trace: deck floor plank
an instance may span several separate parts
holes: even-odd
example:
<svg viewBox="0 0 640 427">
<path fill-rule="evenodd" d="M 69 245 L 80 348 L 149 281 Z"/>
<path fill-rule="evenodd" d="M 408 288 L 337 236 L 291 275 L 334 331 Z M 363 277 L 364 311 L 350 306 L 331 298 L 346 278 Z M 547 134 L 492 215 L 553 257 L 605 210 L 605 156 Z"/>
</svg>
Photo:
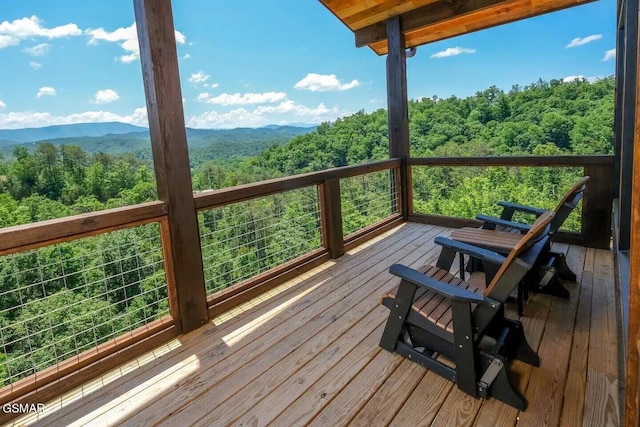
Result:
<svg viewBox="0 0 640 427">
<path fill-rule="evenodd" d="M 571 350 L 571 339 L 567 340 L 574 329 L 579 298 L 580 286 L 575 283 L 564 283 L 570 294 L 569 300 L 554 297 L 538 353 L 542 361 L 541 367 L 533 370 L 527 388 L 528 407 L 526 411 L 519 413 L 519 425 L 526 426 L 557 426 L 560 419 L 564 397 L 565 385 Z"/>
<path fill-rule="evenodd" d="M 316 416 L 309 425 L 318 427 L 331 425 L 336 426 L 343 426 L 348 424 L 358 413 L 364 404 L 369 401 L 381 386 L 386 383 L 396 370 L 403 362 L 403 360 L 388 352 L 382 351 L 354 378 L 350 381 L 348 385 L 340 390 L 330 402 Z"/>
<path fill-rule="evenodd" d="M 461 427 L 473 425 L 483 401 L 472 397 L 463 392 L 454 386 L 449 393 L 432 424 L 435 426 L 459 426 Z"/>
<path fill-rule="evenodd" d="M 427 371 L 422 380 L 414 390 L 393 419 L 389 426 L 395 427 L 416 426 L 431 426 L 433 420 L 442 406 L 446 398 L 453 387 L 453 383 L 436 374 L 431 371 Z"/>
<path fill-rule="evenodd" d="M 589 344 L 589 334 L 591 319 L 591 307 L 593 275 L 593 266 L 595 254 L 592 250 L 587 258 L 586 248 L 573 246 L 570 251 L 578 256 L 566 258 L 570 268 L 577 274 L 580 285 L 580 293 L 573 336 L 569 366 L 565 387 L 565 397 L 560 422 L 560 427 L 581 426 L 582 422 L 585 396 L 586 378 Z M 572 264 L 574 258 L 579 262 Z"/>
<path fill-rule="evenodd" d="M 184 405 L 166 421 L 177 418 L 191 422 L 195 422 L 201 417 L 220 419 L 232 419 L 253 407 L 253 403 L 269 394 L 271 389 L 284 381 L 292 372 L 293 367 L 298 368 L 308 362 L 316 354 L 331 344 L 360 317 L 375 308 L 378 296 L 392 289 L 398 283 L 378 262 L 367 271 L 375 276 L 367 277 L 362 275 L 350 282 L 352 286 L 344 287 L 326 297 L 328 301 L 325 308 L 327 314 L 317 322 L 305 320 L 298 316 L 291 319 L 292 323 L 305 326 L 297 329 L 298 333 L 277 335 L 281 340 L 272 347 L 273 351 L 255 363 L 247 360 L 240 364 L 234 359 L 233 368 L 239 371 L 231 370 L 235 375 L 227 377 L 226 381 L 201 393 L 197 398 L 209 402 L 210 407 L 203 407 L 196 403 Z M 435 250 L 432 246 L 425 246 L 421 238 L 420 247 L 406 245 L 400 249 L 392 246 L 379 255 L 388 257 L 392 253 L 411 265 Z M 321 331 L 324 325 L 329 325 L 329 329 L 315 335 L 319 342 L 310 336 L 310 331 Z M 242 388 L 240 392 L 234 396 L 233 403 L 222 403 Z M 384 285 L 384 288 L 372 288 L 366 285 L 370 282 L 376 286 Z M 339 294 L 344 290 L 352 290 L 348 296 Z M 377 276 L 387 278 L 387 282 L 376 280 Z M 260 372 L 265 372 L 257 381 L 253 381 Z M 379 319 L 381 323 L 385 318 L 381 315 Z M 321 371 L 316 371 L 312 375 L 319 375 Z M 313 307 L 321 306 L 316 302 Z M 346 318 L 339 318 L 343 313 Z M 214 367 L 219 372 L 220 366 Z M 142 420 L 132 420 L 138 422 Z"/>
<path fill-rule="evenodd" d="M 620 424 L 619 410 L 618 371 L 618 341 L 615 290 L 612 286 L 605 286 L 613 275 L 613 261 L 610 253 L 600 250 L 595 253 L 592 294 L 592 319 L 590 333 L 587 376 L 586 381 L 586 391 L 583 420 L 583 426 L 611 426 Z"/>
<path fill-rule="evenodd" d="M 454 384 L 412 362 L 377 347 L 388 311 L 377 302 L 384 293 L 394 293 L 399 279 L 387 272 L 390 265 L 397 262 L 419 268 L 434 261 L 440 250 L 432 241 L 438 235 L 448 236 L 450 229 L 408 222 L 348 252 L 345 256 L 310 271 L 262 297 L 220 316 L 212 323 L 191 333 L 47 405 L 47 413 L 16 420 L 15 424 L 40 425 L 269 425 L 356 426 L 383 425 L 401 426 L 460 425 L 488 426 L 543 425 L 620 425 L 618 394 L 618 351 L 616 305 L 611 252 L 568 245 L 554 245 L 554 250 L 566 252 L 568 265 L 578 274 L 578 285 L 565 284 L 572 296 L 569 301 L 542 294 L 531 294 L 521 318 L 529 344 L 540 353 L 542 364 L 538 369 L 514 360 L 510 366 L 530 405 L 523 414 L 495 399 L 475 399 L 461 392 Z M 435 300 L 426 302 L 441 322 L 449 317 Z M 504 308 L 508 316 L 516 318 L 515 307 L 509 304 Z M 457 261 L 451 273 L 457 273 Z"/>
<path fill-rule="evenodd" d="M 315 268 L 316 274 L 306 275 L 312 279 L 302 281 L 276 297 L 258 307 L 232 319 L 219 327 L 197 330 L 180 338 L 180 347 L 169 356 L 156 360 L 144 370 L 133 371 L 134 375 L 129 375 L 106 386 L 99 395 L 77 400 L 62 411 L 49 416 L 45 413 L 47 424 L 64 426 L 81 420 L 87 422 L 102 415 L 111 419 L 115 418 L 114 408 L 133 408 L 131 401 L 138 391 L 129 386 L 134 382 L 140 385 L 153 396 L 162 394 L 162 383 L 172 383 L 172 374 L 178 372 L 174 368 L 181 365 L 182 360 L 188 359 L 190 354 L 205 354 L 216 357 L 224 354 L 227 346 L 221 341 L 224 336 L 241 332 L 251 325 L 254 329 L 239 346 L 251 341 L 255 337 L 267 335 L 269 331 L 274 330 L 289 318 L 318 302 L 320 292 L 333 289 L 332 282 L 325 284 L 333 275 L 343 274 L 351 279 L 370 268 L 371 260 L 384 259 L 378 255 L 390 247 L 397 248 L 438 229 L 434 228 L 421 228 L 413 224 L 408 224 L 395 232 L 388 232 L 375 239 L 373 244 L 364 252 L 356 250 L 350 251 L 348 262 L 346 257 L 336 260 L 336 264 L 330 269 Z M 282 315 L 256 325 L 261 317 L 307 291 L 312 292 L 284 309 Z M 313 289 L 323 283 L 323 289 Z"/>
<path fill-rule="evenodd" d="M 270 329 L 271 332 L 250 341 L 243 347 L 239 345 L 230 348 L 223 342 L 219 342 L 219 349 L 226 354 L 212 355 L 211 349 L 205 353 L 204 360 L 200 359 L 201 368 L 198 373 L 177 384 L 171 394 L 151 402 L 148 411 L 132 414 L 132 418 L 126 422 L 132 425 L 149 425 L 162 420 L 168 415 L 180 412 L 189 404 L 191 399 L 203 396 L 218 383 L 225 382 L 230 375 L 248 364 L 259 355 L 278 345 L 283 338 L 292 335 L 294 339 L 301 339 L 309 335 L 305 330 L 318 325 L 306 324 L 329 308 L 341 307 L 338 303 L 360 288 L 356 285 L 360 282 L 365 283 L 384 271 L 379 262 L 395 252 L 399 257 L 407 253 L 415 253 L 424 237 L 440 231 L 436 229 L 430 229 L 424 233 L 415 232 L 387 247 L 382 251 L 364 261 L 364 269 L 361 265 L 351 276 L 348 269 L 334 273 L 346 275 L 354 287 L 338 286 L 338 280 L 323 280 L 315 292 L 304 298 L 306 302 L 302 311 L 289 310 L 269 320 L 277 323 L 277 328 Z M 324 322 L 331 322 L 336 313 L 329 313 Z M 297 330 L 302 333 L 293 335 Z M 223 360 L 220 356 L 225 356 Z"/>
<path fill-rule="evenodd" d="M 374 425 L 387 425 L 391 422 L 406 400 L 420 382 L 427 372 L 427 370 L 419 365 L 406 359 L 402 359 L 401 364 L 394 372 L 368 400 L 348 425 L 355 427 L 370 427 Z"/>
</svg>

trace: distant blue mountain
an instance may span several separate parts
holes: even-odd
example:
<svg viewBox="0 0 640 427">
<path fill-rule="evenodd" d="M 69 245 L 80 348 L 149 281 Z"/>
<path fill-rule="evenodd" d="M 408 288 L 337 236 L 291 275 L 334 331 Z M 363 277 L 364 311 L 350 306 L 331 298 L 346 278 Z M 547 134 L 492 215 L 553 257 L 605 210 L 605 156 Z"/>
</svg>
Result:
<svg viewBox="0 0 640 427">
<path fill-rule="evenodd" d="M 107 122 L 103 123 L 84 123 L 64 125 L 59 125 L 37 128 L 29 128 L 9 130 L 0 130 L 0 139 L 4 142 L 20 143 L 40 141 L 54 139 L 81 137 L 98 137 L 110 134 L 124 134 L 136 132 L 148 132 L 147 128 L 132 125 L 118 122 Z"/>
<path fill-rule="evenodd" d="M 106 122 L 104 123 L 84 123 L 52 126 L 37 128 L 30 128 L 7 130 L 0 130 L 0 146 L 14 145 L 22 143 L 59 140 L 68 138 L 101 137 L 109 135 L 116 137 L 125 136 L 135 138 L 149 138 L 149 132 L 147 128 L 118 122 Z M 306 124 L 288 125 L 290 126 L 270 125 L 260 128 L 210 129 L 197 129 L 187 128 L 187 134 L 190 140 L 200 138 L 212 136 L 225 137 L 231 140 L 248 136 L 254 137 L 258 135 L 265 136 L 259 129 L 264 129 L 282 135 L 293 135 L 306 133 L 314 129 L 316 125 Z"/>
<path fill-rule="evenodd" d="M 149 132 L 147 128 L 120 123 L 87 123 L 83 124 L 53 126 L 44 128 L 9 130 L 0 130 L 0 155 L 10 159 L 18 146 L 33 150 L 43 141 L 56 145 L 77 145 L 88 153 L 104 152 L 110 154 L 132 153 L 141 158 L 151 159 L 151 148 Z M 273 145 L 284 144 L 293 138 L 313 131 L 315 127 L 282 126 L 272 125 L 261 128 L 207 129 L 186 129 L 192 163 L 196 164 L 206 160 L 253 156 Z"/>
</svg>

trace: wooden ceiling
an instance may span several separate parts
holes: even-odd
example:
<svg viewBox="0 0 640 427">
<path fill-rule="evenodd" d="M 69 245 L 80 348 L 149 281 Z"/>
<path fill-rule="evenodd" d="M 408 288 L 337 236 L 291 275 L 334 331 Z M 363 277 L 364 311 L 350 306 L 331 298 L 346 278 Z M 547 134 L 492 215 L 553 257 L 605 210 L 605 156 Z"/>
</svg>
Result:
<svg viewBox="0 0 640 427">
<path fill-rule="evenodd" d="M 357 47 L 370 46 L 378 55 L 387 54 L 386 27 L 386 19 L 398 15 L 402 15 L 402 26 L 407 47 L 412 47 L 535 16 L 590 2 L 591 0 L 417 0 L 410 1 L 396 0 L 320 0 L 332 13 L 354 32 Z"/>
</svg>

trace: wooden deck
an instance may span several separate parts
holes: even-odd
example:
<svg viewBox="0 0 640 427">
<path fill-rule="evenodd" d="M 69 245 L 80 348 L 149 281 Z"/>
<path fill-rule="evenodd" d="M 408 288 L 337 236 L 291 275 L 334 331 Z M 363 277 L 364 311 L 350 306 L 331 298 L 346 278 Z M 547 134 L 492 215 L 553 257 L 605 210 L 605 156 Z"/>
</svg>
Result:
<svg viewBox="0 0 640 427">
<path fill-rule="evenodd" d="M 330 262 L 217 319 L 207 325 L 49 404 L 39 418 L 24 418 L 17 423 L 52 426 L 71 425 L 186 425 L 361 426 L 473 425 L 478 426 L 593 426 L 620 425 L 618 395 L 618 332 L 612 255 L 609 251 L 557 244 L 555 248 L 566 252 L 569 265 L 579 274 L 578 284 L 564 283 L 571 293 L 570 301 L 533 293 L 522 318 L 530 344 L 540 353 L 542 367 L 534 368 L 519 362 L 513 362 L 530 407 L 523 413 L 495 400 L 474 399 L 464 394 L 451 383 L 417 365 L 377 347 L 388 310 L 378 305 L 379 296 L 395 288 L 399 280 L 386 271 L 394 261 L 417 267 L 437 257 L 440 248 L 433 245 L 433 237 L 451 233 L 443 227 L 406 223 Z"/>
</svg>

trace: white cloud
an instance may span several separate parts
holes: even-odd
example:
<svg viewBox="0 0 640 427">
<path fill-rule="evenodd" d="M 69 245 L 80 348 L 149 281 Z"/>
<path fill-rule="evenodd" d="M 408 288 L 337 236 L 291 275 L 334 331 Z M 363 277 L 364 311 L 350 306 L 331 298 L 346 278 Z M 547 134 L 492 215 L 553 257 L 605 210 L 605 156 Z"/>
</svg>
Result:
<svg viewBox="0 0 640 427">
<path fill-rule="evenodd" d="M 217 88 L 219 85 L 219 83 L 214 83 L 208 84 L 210 83 L 205 83 L 204 82 L 203 87 L 208 88 Z"/>
<path fill-rule="evenodd" d="M 286 100 L 275 106 L 259 106 L 252 111 L 249 111 L 244 108 L 240 108 L 223 113 L 214 110 L 200 115 L 191 117 L 188 121 L 188 126 L 196 128 L 226 128 L 263 126 L 269 124 L 279 124 L 284 125 L 295 122 L 316 123 L 334 120 L 339 117 L 351 114 L 351 112 L 342 110 L 336 107 L 328 108 L 322 103 L 315 108 L 311 108 L 304 105 L 298 104 L 291 100 Z"/>
<path fill-rule="evenodd" d="M 112 32 L 108 32 L 102 28 L 85 30 L 85 33 L 91 37 L 88 43 L 91 45 L 95 45 L 102 41 L 118 43 L 126 53 L 117 59 L 121 62 L 127 64 L 139 59 L 140 54 L 137 36 L 136 24 L 134 22 L 131 26 L 118 28 Z M 186 38 L 180 31 L 175 31 L 176 42 L 180 44 L 185 44 Z"/>
<path fill-rule="evenodd" d="M 42 64 L 34 61 L 30 61 L 32 62 L 29 62 L 30 67 L 34 69 L 34 70 L 38 70 L 38 69 L 42 68 Z"/>
<path fill-rule="evenodd" d="M 292 114 L 296 117 L 303 117 L 307 118 L 312 117 L 318 117 L 326 115 L 330 113 L 337 113 L 338 111 L 337 107 L 330 109 L 327 108 L 324 103 L 320 103 L 317 107 L 313 109 L 300 104 L 296 104 L 293 100 L 287 100 L 276 106 L 260 106 L 255 109 L 253 113 L 260 115 L 277 113 L 278 114 Z"/>
<path fill-rule="evenodd" d="M 115 101 L 119 99 L 118 93 L 111 89 L 106 89 L 97 91 L 92 102 L 92 103 L 97 104 L 101 104 L 110 103 Z"/>
<path fill-rule="evenodd" d="M 4 109 L 6 108 L 6 104 L 0 100 L 0 109 Z"/>
<path fill-rule="evenodd" d="M 200 71 L 199 72 L 192 74 L 188 80 L 189 82 L 197 84 L 199 83 L 203 83 L 210 78 L 210 75 L 206 75 L 204 72 Z"/>
<path fill-rule="evenodd" d="M 565 83 L 574 81 L 579 80 L 585 80 L 585 77 L 582 75 L 571 75 L 566 77 L 565 77 L 561 80 Z"/>
<path fill-rule="evenodd" d="M 187 59 L 191 58 L 191 55 L 188 53 L 187 53 L 181 58 L 183 59 Z"/>
<path fill-rule="evenodd" d="M 203 92 L 205 93 L 201 93 L 197 96 L 196 100 L 202 102 L 206 102 L 209 97 L 210 96 L 208 92 Z"/>
<path fill-rule="evenodd" d="M 51 28 L 44 28 L 42 22 L 36 15 L 26 18 L 17 19 L 11 22 L 7 21 L 0 22 L 0 49 L 20 44 L 22 40 L 34 38 L 46 38 L 51 39 L 68 37 L 73 36 L 78 36 L 83 33 L 76 24 L 68 24 Z"/>
<path fill-rule="evenodd" d="M 586 77 L 583 75 L 572 75 L 565 77 L 561 80 L 565 83 L 566 83 L 578 80 L 584 80 L 590 82 L 588 83 L 592 83 L 602 79 L 602 77 L 600 76 L 596 76 Z"/>
<path fill-rule="evenodd" d="M 616 58 L 616 48 L 605 51 L 604 57 L 603 57 L 602 61 L 607 61 L 612 60 Z"/>
<path fill-rule="evenodd" d="M 467 53 L 472 54 L 476 52 L 476 49 L 457 47 L 448 48 L 443 51 L 436 52 L 429 57 L 432 58 L 440 58 L 454 56 Z"/>
<path fill-rule="evenodd" d="M 40 88 L 36 95 L 37 98 L 41 98 L 43 96 L 55 96 L 56 92 L 55 88 L 46 86 Z"/>
<path fill-rule="evenodd" d="M 598 40 L 602 38 L 602 34 L 593 34 L 595 35 L 591 35 L 581 38 L 574 38 L 570 43 L 565 46 L 568 48 L 570 48 L 579 46 L 584 45 L 593 41 Z"/>
<path fill-rule="evenodd" d="M 305 77 L 294 85 L 294 89 L 299 89 L 313 91 L 339 91 L 351 89 L 360 85 L 359 81 L 354 79 L 350 83 L 342 84 L 340 83 L 335 74 L 325 75 L 314 73 L 308 73 Z"/>
<path fill-rule="evenodd" d="M 27 48 L 23 49 L 24 52 L 32 56 L 43 56 L 49 53 L 49 52 L 51 48 L 51 44 L 46 43 L 42 43 L 37 45 L 30 48 Z"/>
<path fill-rule="evenodd" d="M 226 106 L 231 105 L 244 105 L 257 104 L 272 103 L 284 100 L 288 96 L 283 92 L 272 92 L 258 93 L 246 93 L 242 94 L 238 93 L 230 94 L 224 93 L 215 97 L 209 97 L 207 92 L 206 97 L 199 95 L 198 100 L 202 101 L 206 100 L 207 103 Z"/>
<path fill-rule="evenodd" d="M 0 129 L 15 129 L 31 127 L 39 127 L 55 125 L 80 123 L 103 122 L 112 122 L 114 121 L 127 123 L 140 126 L 147 126 L 147 115 L 145 107 L 135 109 L 133 113 L 129 115 L 120 115 L 105 111 L 89 111 L 62 116 L 56 116 L 46 112 L 38 112 L 28 111 L 20 112 L 0 113 Z"/>
</svg>

